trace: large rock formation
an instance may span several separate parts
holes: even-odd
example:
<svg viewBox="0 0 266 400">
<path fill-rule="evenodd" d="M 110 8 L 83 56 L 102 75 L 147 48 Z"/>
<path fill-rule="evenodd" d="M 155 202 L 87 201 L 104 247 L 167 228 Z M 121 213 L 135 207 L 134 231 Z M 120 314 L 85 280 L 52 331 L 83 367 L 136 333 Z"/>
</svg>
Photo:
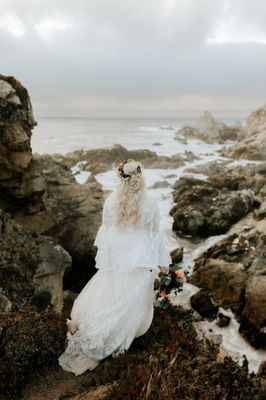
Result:
<svg viewBox="0 0 266 400">
<path fill-rule="evenodd" d="M 255 224 L 254 228 L 248 231 L 243 231 L 240 235 L 234 234 L 223 240 L 209 249 L 201 256 L 196 260 L 193 273 L 189 279 L 189 282 L 208 290 L 217 304 L 225 308 L 230 307 L 240 320 L 240 329 L 255 347 L 266 347 L 266 236 L 266 220 L 262 220 Z"/>
<path fill-rule="evenodd" d="M 72 269 L 68 270 L 64 278 L 64 286 L 77 292 L 81 290 L 88 280 L 95 272 L 94 266 L 95 262 L 94 260 L 96 248 L 93 244 L 98 229 L 101 223 L 101 219 L 102 207 L 104 199 L 101 186 L 92 175 L 84 185 L 77 183 L 69 168 L 65 165 L 64 160 L 60 161 L 53 157 L 48 155 L 37 158 L 33 161 L 35 170 L 42 174 L 45 184 L 46 190 L 43 197 L 44 208 L 37 213 L 29 215 L 18 213 L 15 214 L 15 219 L 33 232 L 51 236 L 57 239 L 62 246 L 68 251 L 73 260 Z"/>
<path fill-rule="evenodd" d="M 0 74 L 0 189 L 1 193 L 0 200 L 0 208 L 5 204 L 10 203 L 10 209 L 25 207 L 28 212 L 34 212 L 40 209 L 41 205 L 41 198 L 45 189 L 42 177 L 34 172 L 31 167 L 32 155 L 30 144 L 31 132 L 36 123 L 33 116 L 30 98 L 26 89 L 14 77 L 6 77 Z"/>
<path fill-rule="evenodd" d="M 223 189 L 218 187 L 215 182 L 204 181 L 192 178 L 180 178 L 173 186 L 173 198 L 175 203 L 170 212 L 173 218 L 173 230 L 194 236 L 207 236 L 225 233 L 229 229 L 231 225 L 238 221 L 252 209 L 254 204 L 254 193 L 251 189 L 236 190 L 233 188 L 227 189 L 224 185 Z"/>
<path fill-rule="evenodd" d="M 13 220 L 10 215 L 0 210 L 0 247 L 1 251 L 0 264 L 0 311 L 13 311 L 18 310 L 28 305 L 33 305 L 39 310 L 51 309 L 57 312 L 61 312 L 63 307 L 63 277 L 65 270 L 71 266 L 71 257 L 53 238 L 34 234 Z"/>
<path fill-rule="evenodd" d="M 94 174 L 100 173 L 111 169 L 114 162 L 118 160 L 135 159 L 141 162 L 144 167 L 153 168 L 177 168 L 183 165 L 185 161 L 190 161 L 197 158 L 192 152 L 187 152 L 183 155 L 174 155 L 170 157 L 166 156 L 158 156 L 156 153 L 146 149 L 129 150 L 118 144 L 116 144 L 107 148 L 103 148 L 87 150 L 78 150 L 68 153 L 64 157 L 64 161 L 70 168 L 81 161 L 83 162 L 81 168 Z"/>
<path fill-rule="evenodd" d="M 183 141 L 184 139 L 193 138 L 199 139 L 205 141 L 209 143 L 218 142 L 222 143 L 226 140 L 236 140 L 242 129 L 240 124 L 238 123 L 231 127 L 221 122 L 219 122 L 214 118 L 210 112 L 206 111 L 199 118 L 186 125 L 180 129 L 176 133 L 176 139 Z"/>
<path fill-rule="evenodd" d="M 85 185 L 78 185 L 72 173 L 68 163 L 64 157 L 56 156 L 44 156 L 32 155 L 30 140 L 33 128 L 36 123 L 33 117 L 30 98 L 26 89 L 14 77 L 7 77 L 0 75 L 0 209 L 9 212 L 22 225 L 36 235 L 48 235 L 56 239 L 71 255 L 73 259 L 73 266 L 65 277 L 65 286 L 79 291 L 93 274 L 94 258 L 96 249 L 93 245 L 97 230 L 101 222 L 101 216 L 103 197 L 101 186 L 92 176 Z M 50 258 L 57 258 L 56 254 L 51 255 L 51 249 L 46 248 Z M 42 280 L 40 271 L 37 279 Z M 45 264 L 48 269 L 49 260 Z"/>
<path fill-rule="evenodd" d="M 247 120 L 246 126 L 242 132 L 241 139 L 238 144 L 234 145 L 234 146 L 223 149 L 222 154 L 225 156 L 238 159 L 263 160 L 266 160 L 266 104 L 264 106 L 255 111 L 251 113 Z"/>
</svg>

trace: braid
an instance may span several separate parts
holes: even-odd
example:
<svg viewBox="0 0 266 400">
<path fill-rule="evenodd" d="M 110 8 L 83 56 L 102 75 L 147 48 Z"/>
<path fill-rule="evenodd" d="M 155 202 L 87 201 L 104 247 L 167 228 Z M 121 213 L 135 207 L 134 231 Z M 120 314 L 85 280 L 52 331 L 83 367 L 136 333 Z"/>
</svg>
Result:
<svg viewBox="0 0 266 400">
<path fill-rule="evenodd" d="M 134 160 L 129 159 L 120 163 L 117 168 L 117 174 L 119 178 L 115 193 L 116 200 L 115 198 L 114 212 L 116 224 L 121 227 L 125 226 L 130 223 L 136 226 L 139 224 L 141 215 L 141 205 L 146 192 L 146 188 L 143 176 L 142 175 L 142 165 Z"/>
</svg>

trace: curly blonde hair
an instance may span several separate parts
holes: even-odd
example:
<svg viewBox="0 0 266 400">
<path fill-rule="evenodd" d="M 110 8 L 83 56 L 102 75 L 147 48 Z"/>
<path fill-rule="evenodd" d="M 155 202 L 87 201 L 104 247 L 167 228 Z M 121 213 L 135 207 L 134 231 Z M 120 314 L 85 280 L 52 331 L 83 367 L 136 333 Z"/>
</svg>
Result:
<svg viewBox="0 0 266 400">
<path fill-rule="evenodd" d="M 116 171 L 118 178 L 118 182 L 115 191 L 114 215 L 116 225 L 120 227 L 124 227 L 129 224 L 133 224 L 134 226 L 138 226 L 141 218 L 141 207 L 146 191 L 146 187 L 143 175 L 142 174 L 142 165 L 138 162 L 129 158 L 128 160 L 120 162 L 116 167 Z"/>
</svg>

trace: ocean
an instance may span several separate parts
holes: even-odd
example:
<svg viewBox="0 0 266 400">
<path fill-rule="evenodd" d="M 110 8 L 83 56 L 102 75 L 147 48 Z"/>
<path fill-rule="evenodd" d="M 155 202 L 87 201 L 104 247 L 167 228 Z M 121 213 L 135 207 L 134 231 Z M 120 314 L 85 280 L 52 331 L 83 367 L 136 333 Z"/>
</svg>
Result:
<svg viewBox="0 0 266 400">
<path fill-rule="evenodd" d="M 187 123 L 193 120 L 193 118 L 37 118 L 38 125 L 33 129 L 32 144 L 33 151 L 40 154 L 49 153 L 56 153 L 65 154 L 71 151 L 83 148 L 88 149 L 107 147 L 117 143 L 129 149 L 140 149 L 147 148 L 156 152 L 160 155 L 170 155 L 182 152 L 183 148 L 176 142 L 173 148 L 173 139 L 175 131 Z M 219 120 L 231 125 L 236 121 L 242 121 L 244 119 L 228 117 Z M 154 143 L 162 143 L 158 146 Z"/>
</svg>

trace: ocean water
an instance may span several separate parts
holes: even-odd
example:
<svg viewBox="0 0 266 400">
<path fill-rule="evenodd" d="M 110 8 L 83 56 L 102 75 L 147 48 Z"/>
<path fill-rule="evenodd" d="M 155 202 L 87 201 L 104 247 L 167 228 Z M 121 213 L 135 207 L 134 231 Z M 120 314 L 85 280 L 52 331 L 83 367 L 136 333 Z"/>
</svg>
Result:
<svg viewBox="0 0 266 400">
<path fill-rule="evenodd" d="M 32 142 L 33 151 L 41 154 L 48 153 L 57 153 L 64 154 L 71 151 L 83 148 L 88 149 L 108 147 L 114 144 L 120 144 L 128 149 L 147 148 L 156 152 L 161 155 L 169 155 L 182 152 L 183 148 L 181 144 L 176 141 L 173 147 L 173 137 L 176 130 L 192 120 L 191 118 L 37 118 L 38 124 L 33 131 Z M 225 118 L 220 120 L 231 125 L 240 118 Z M 156 145 L 156 143 L 161 143 L 161 145 Z"/>
<path fill-rule="evenodd" d="M 115 144 L 120 144 L 129 149 L 148 149 L 154 151 L 159 155 L 183 154 L 187 151 L 191 151 L 200 158 L 187 163 L 183 166 L 178 168 L 162 169 L 144 169 L 144 175 L 148 188 L 158 181 L 168 181 L 169 187 L 149 189 L 158 200 L 161 216 L 161 230 L 164 236 L 165 243 L 169 251 L 179 246 L 184 246 L 184 254 L 183 267 L 192 271 L 195 259 L 213 244 L 222 239 L 225 235 L 211 237 L 198 243 L 192 242 L 188 239 L 179 239 L 172 230 L 172 217 L 168 214 L 173 204 L 171 185 L 180 177 L 190 175 L 203 179 L 208 179 L 205 175 L 187 172 L 185 168 L 196 167 L 211 161 L 225 159 L 219 155 L 219 151 L 223 145 L 219 144 L 207 144 L 197 140 L 190 140 L 184 145 L 174 139 L 175 131 L 191 120 L 183 118 L 114 118 L 110 119 L 82 118 L 40 118 L 32 136 L 32 145 L 33 151 L 41 154 L 48 153 L 58 153 L 62 154 L 79 149 L 91 149 L 109 147 Z M 239 325 L 230 310 L 219 310 L 232 318 L 229 327 L 219 328 L 215 322 L 211 323 L 205 320 L 198 323 L 201 328 L 207 335 L 211 332 L 222 336 L 221 347 L 241 364 L 245 353 L 249 361 L 249 369 L 256 372 L 261 361 L 266 359 L 266 351 L 256 350 L 249 345 L 238 332 Z M 186 307 L 190 307 L 190 296 L 200 289 L 195 286 L 185 282 L 183 290 L 170 300 L 175 304 L 181 304 Z M 114 171 L 110 170 L 96 175 L 96 179 L 101 183 L 104 190 L 114 189 L 115 181 Z M 90 173 L 82 170 L 83 160 L 78 163 L 71 170 L 79 184 L 84 184 Z M 220 120 L 230 125 L 241 119 L 235 117 Z M 229 163 L 233 166 L 250 164 L 250 161 L 240 160 Z"/>
</svg>

